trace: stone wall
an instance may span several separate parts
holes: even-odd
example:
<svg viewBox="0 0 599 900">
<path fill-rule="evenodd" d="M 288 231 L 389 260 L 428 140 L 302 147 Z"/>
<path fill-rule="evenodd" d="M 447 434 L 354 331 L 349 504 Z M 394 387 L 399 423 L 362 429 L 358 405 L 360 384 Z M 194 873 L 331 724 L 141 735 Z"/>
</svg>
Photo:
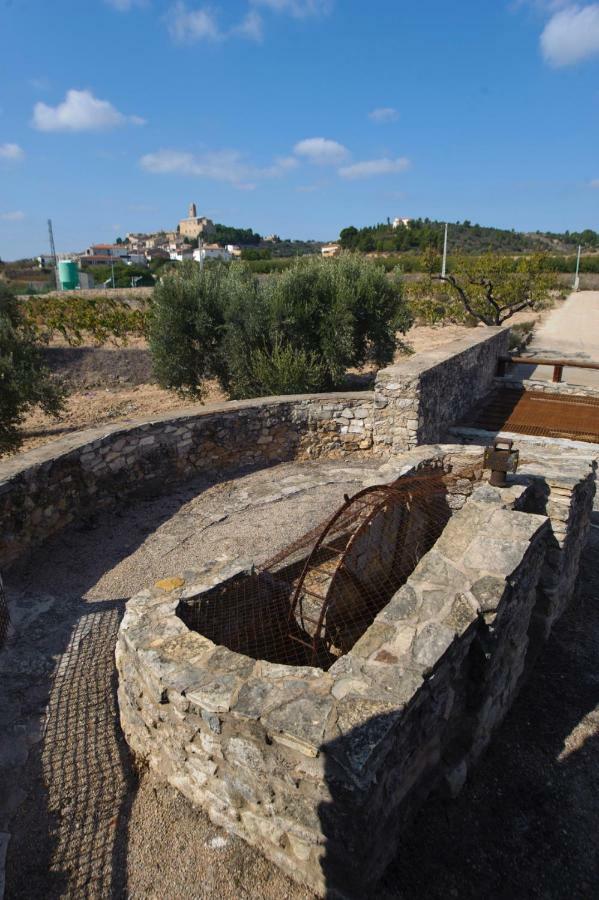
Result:
<svg viewBox="0 0 599 900">
<path fill-rule="evenodd" d="M 472 336 L 380 372 L 374 392 L 276 397 L 190 408 L 179 413 L 93 428 L 0 462 L 0 570 L 22 554 L 72 522 L 140 494 L 158 492 L 177 480 L 201 472 L 212 479 L 251 466 L 262 466 L 294 458 L 341 457 L 351 454 L 383 456 L 423 442 L 438 440 L 449 425 L 459 420 L 465 409 L 485 393 L 499 355 L 505 351 L 507 329 L 474 329 Z"/>
<path fill-rule="evenodd" d="M 530 486 L 520 508 L 550 516 L 552 532 L 545 558 L 529 632 L 528 667 L 534 662 L 554 624 L 567 607 L 574 593 L 579 567 L 580 556 L 587 540 L 596 488 L 595 474 L 597 462 L 589 453 L 588 444 L 585 452 L 547 447 L 545 453 L 536 449 L 532 456 L 523 446 L 520 451 L 524 460 L 520 477 L 527 479 Z M 551 449 L 562 449 L 558 456 L 552 455 Z"/>
<path fill-rule="evenodd" d="M 177 480 L 199 473 L 213 478 L 251 466 L 264 466 L 298 457 L 315 458 L 323 455 L 333 457 L 368 453 L 372 445 L 372 394 L 365 392 L 349 394 L 328 394 L 266 398 L 193 408 L 179 413 L 90 429 L 17 456 L 0 463 L 0 569 L 71 522 L 140 495 L 158 493 Z"/>
<path fill-rule="evenodd" d="M 374 447 L 393 452 L 400 452 L 420 444 L 435 443 L 443 438 L 449 426 L 460 420 L 493 387 L 499 357 L 507 355 L 509 328 L 476 328 L 471 335 L 430 351 L 417 354 L 412 359 L 378 371 L 375 388 Z"/>
<path fill-rule="evenodd" d="M 356 644 L 327 670 L 264 662 L 234 652 L 187 628 L 179 615 L 182 605 L 198 603 L 217 585 L 250 574 L 251 563 L 240 561 L 209 563 L 200 571 L 161 583 L 131 599 L 117 639 L 121 725 L 135 754 L 211 816 L 212 820 L 259 847 L 268 858 L 319 893 L 363 897 L 383 871 L 395 849 L 397 835 L 434 787 L 456 793 L 512 702 L 526 669 L 544 615 L 544 635 L 571 594 L 579 553 L 588 528 L 594 485 L 594 463 L 574 458 L 563 491 L 543 485 L 540 459 L 526 459 L 522 473 L 503 491 L 478 482 L 481 449 L 465 448 L 455 512 L 437 541 Z M 381 467 L 381 476 L 399 466 L 409 472 L 435 461 L 459 460 L 460 448 L 421 448 Z"/>
</svg>

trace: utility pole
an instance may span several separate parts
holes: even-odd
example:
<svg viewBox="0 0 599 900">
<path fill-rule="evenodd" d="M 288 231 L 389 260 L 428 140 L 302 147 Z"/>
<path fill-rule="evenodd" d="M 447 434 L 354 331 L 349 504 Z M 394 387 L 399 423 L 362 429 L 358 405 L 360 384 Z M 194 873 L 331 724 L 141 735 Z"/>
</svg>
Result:
<svg viewBox="0 0 599 900">
<path fill-rule="evenodd" d="M 114 267 L 114 261 L 112 258 L 111 263 L 111 275 L 112 287 L 114 290 L 115 286 Z"/>
<path fill-rule="evenodd" d="M 50 250 L 54 273 L 55 283 L 57 290 L 61 290 L 60 280 L 58 274 L 58 265 L 53 232 L 52 220 L 48 218 L 48 227 Z"/>
<path fill-rule="evenodd" d="M 203 247 L 203 241 L 201 236 L 199 236 L 198 239 L 199 258 L 200 270 L 202 272 L 204 264 Z"/>
<path fill-rule="evenodd" d="M 448 231 L 448 223 L 446 223 L 444 233 L 444 245 L 443 252 L 442 267 L 441 276 L 445 278 L 446 272 L 447 253 Z"/>
<path fill-rule="evenodd" d="M 576 268 L 575 277 L 573 287 L 574 292 L 579 290 L 579 274 L 581 251 L 581 245 L 578 246 Z"/>
</svg>

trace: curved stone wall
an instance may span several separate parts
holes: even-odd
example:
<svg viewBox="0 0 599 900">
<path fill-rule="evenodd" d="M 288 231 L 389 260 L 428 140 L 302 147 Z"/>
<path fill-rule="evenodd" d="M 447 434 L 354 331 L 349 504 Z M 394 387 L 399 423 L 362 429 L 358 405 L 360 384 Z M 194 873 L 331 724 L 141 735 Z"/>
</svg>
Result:
<svg viewBox="0 0 599 900">
<path fill-rule="evenodd" d="M 372 418 L 373 394 L 367 392 L 276 397 L 190 408 L 177 414 L 99 427 L 74 434 L 0 463 L 0 569 L 71 522 L 91 516 L 96 510 L 108 508 L 135 496 L 158 494 L 175 481 L 199 473 L 213 478 L 251 466 L 264 466 L 298 457 L 339 456 L 369 452 L 372 446 Z"/>
<path fill-rule="evenodd" d="M 188 628 L 181 619 L 182 606 L 201 602 L 216 586 L 251 574 L 251 564 L 239 560 L 209 564 L 202 570 L 161 582 L 130 600 L 118 637 L 119 705 L 123 731 L 136 756 L 207 812 L 214 821 L 259 847 L 272 861 L 322 895 L 337 890 L 341 896 L 363 896 L 388 863 L 399 831 L 427 794 L 443 777 L 450 789 L 457 789 L 511 703 L 524 668 L 528 629 L 550 529 L 546 517 L 512 510 L 527 488 L 501 494 L 485 485 L 451 518 L 442 535 L 353 648 L 327 671 L 315 667 L 276 664 L 237 653 Z"/>
<path fill-rule="evenodd" d="M 445 445 L 421 448 L 389 459 L 379 467 L 376 483 L 389 482 L 437 464 L 453 474 L 455 494 L 446 496 L 453 513 L 439 538 L 353 647 L 327 669 L 267 662 L 219 644 L 185 624 L 197 621 L 187 610 L 211 602 L 215 590 L 252 575 L 252 563 L 240 559 L 205 563 L 204 567 L 158 583 L 129 600 L 117 642 L 120 724 L 135 755 L 223 826 L 261 849 L 268 858 L 321 895 L 366 896 L 393 855 L 400 832 L 435 786 L 455 795 L 508 709 L 552 625 L 573 595 L 580 553 L 587 537 L 595 487 L 595 459 L 573 451 L 568 457 L 525 451 L 518 475 L 502 490 L 479 482 L 482 448 Z"/>
<path fill-rule="evenodd" d="M 420 442 L 439 440 L 460 415 L 491 388 L 498 358 L 505 352 L 508 329 L 480 328 L 468 337 L 379 372 L 374 391 L 276 397 L 191 408 L 175 414 L 106 426 L 77 433 L 0 463 L 0 570 L 33 546 L 59 531 L 69 523 L 144 492 L 161 492 L 169 483 L 199 472 L 213 478 L 249 466 L 262 466 L 299 457 L 338 456 L 356 452 L 385 455 L 402 451 Z"/>
</svg>

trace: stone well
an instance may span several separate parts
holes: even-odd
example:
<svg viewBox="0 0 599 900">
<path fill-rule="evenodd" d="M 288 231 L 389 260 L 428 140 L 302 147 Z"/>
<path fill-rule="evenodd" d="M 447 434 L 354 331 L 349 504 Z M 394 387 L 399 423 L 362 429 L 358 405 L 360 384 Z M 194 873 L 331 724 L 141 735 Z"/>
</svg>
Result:
<svg viewBox="0 0 599 900">
<path fill-rule="evenodd" d="M 434 787 L 456 793 L 510 705 L 535 652 L 572 593 L 580 549 L 586 537 L 594 489 L 594 462 L 578 457 L 554 476 L 539 459 L 528 458 L 512 484 L 502 491 L 481 483 L 481 448 L 425 447 L 383 465 L 380 482 L 399 484 L 416 471 L 436 469 L 447 475 L 446 519 L 407 572 L 353 639 L 313 665 L 276 651 L 267 659 L 255 642 L 261 623 L 255 615 L 245 644 L 230 627 L 230 609 L 243 600 L 257 572 L 248 560 L 207 561 L 130 599 L 117 641 L 121 725 L 134 754 L 220 824 L 254 845 L 289 874 L 322 895 L 330 891 L 346 896 L 363 896 L 379 878 L 393 854 L 399 832 Z M 222 621 L 206 612 L 224 603 Z M 286 561 L 268 572 L 268 578 L 279 576 Z"/>
</svg>

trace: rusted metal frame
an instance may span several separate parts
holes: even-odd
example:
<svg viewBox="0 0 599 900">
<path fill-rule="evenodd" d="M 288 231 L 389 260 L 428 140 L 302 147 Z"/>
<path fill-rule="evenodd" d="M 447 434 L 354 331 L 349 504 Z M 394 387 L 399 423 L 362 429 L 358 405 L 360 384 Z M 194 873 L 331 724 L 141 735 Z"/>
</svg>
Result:
<svg viewBox="0 0 599 900">
<path fill-rule="evenodd" d="M 310 568 L 313 560 L 333 526 L 356 500 L 368 494 L 383 490 L 385 486 L 379 485 L 362 489 L 352 497 L 345 501 L 343 505 L 338 509 L 325 525 L 305 562 L 291 603 L 289 615 L 289 622 L 293 618 L 299 597 L 301 587 Z"/>
<path fill-rule="evenodd" d="M 549 366 L 553 368 L 553 372 L 552 381 L 556 383 L 562 383 L 564 367 L 571 367 L 595 370 L 599 370 L 599 363 L 568 359 L 556 359 L 537 357 L 528 357 L 510 356 L 508 357 L 500 357 L 498 361 L 497 372 L 497 377 L 505 377 L 508 366 L 516 365 Z"/>
<path fill-rule="evenodd" d="M 331 599 L 331 591 L 335 578 L 339 571 L 344 568 L 344 559 L 342 559 L 336 571 L 333 575 L 323 602 L 320 613 L 315 633 L 313 637 L 313 653 L 312 658 L 315 659 L 317 655 L 317 649 L 324 621 Z M 344 554 L 348 551 L 351 545 L 364 530 L 372 521 L 375 516 L 388 500 L 388 495 L 376 504 L 363 522 L 359 525 L 357 529 L 349 538 Z M 379 492 L 376 488 L 374 489 L 370 488 L 366 491 Z M 298 589 L 303 589 L 300 582 Z M 344 570 L 349 574 L 349 570 Z"/>
<path fill-rule="evenodd" d="M 518 391 L 516 401 L 511 400 L 504 402 L 506 395 L 514 392 L 505 390 L 498 394 L 482 414 L 481 427 L 491 430 L 511 431 L 523 434 L 541 435 L 591 441 L 595 443 L 599 441 L 599 399 L 587 397 L 566 397 L 549 393 L 530 391 Z"/>
</svg>

